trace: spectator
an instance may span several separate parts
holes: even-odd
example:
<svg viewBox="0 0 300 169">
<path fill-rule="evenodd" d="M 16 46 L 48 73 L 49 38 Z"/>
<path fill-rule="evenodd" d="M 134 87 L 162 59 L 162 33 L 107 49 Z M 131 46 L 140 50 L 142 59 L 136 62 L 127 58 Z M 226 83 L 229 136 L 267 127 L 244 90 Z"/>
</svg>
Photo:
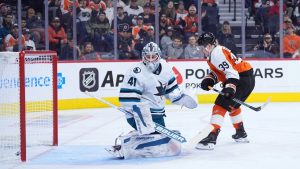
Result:
<svg viewBox="0 0 300 169">
<path fill-rule="evenodd" d="M 155 14 L 155 6 L 156 0 L 150 0 L 150 10 L 152 14 Z M 157 2 L 159 2 L 158 7 L 158 12 L 161 16 L 161 11 L 162 9 L 161 8 L 160 1 Z"/>
<path fill-rule="evenodd" d="M 269 17 L 271 17 L 275 15 L 279 15 L 279 2 L 281 1 L 277 0 L 273 0 L 274 4 L 274 5 L 271 6 L 269 12 L 268 11 Z M 287 11 L 286 10 L 286 6 L 287 5 L 283 4 L 283 12 Z"/>
<path fill-rule="evenodd" d="M 234 53 L 236 53 L 236 46 L 234 41 L 234 37 L 231 31 L 231 27 L 228 21 L 224 21 L 223 26 L 222 24 L 221 30 L 218 37 L 219 44 L 226 47 L 232 51 Z"/>
<path fill-rule="evenodd" d="M 19 25 L 15 24 L 11 27 L 10 34 L 6 35 L 4 41 L 5 52 L 6 51 L 12 51 L 10 52 L 14 51 L 14 52 L 18 51 L 18 26 Z M 22 41 L 21 39 L 22 47 L 23 49 L 25 45 L 25 39 L 23 35 L 22 36 Z"/>
<path fill-rule="evenodd" d="M 77 43 L 82 44 L 85 42 L 86 36 L 86 30 L 85 30 L 87 22 L 93 17 L 97 17 L 98 12 L 96 10 L 92 10 L 89 6 L 89 0 L 79 0 L 79 5 L 76 9 L 77 16 L 76 20 L 77 34 Z"/>
<path fill-rule="evenodd" d="M 151 3 L 146 3 L 144 6 L 144 13 L 139 14 L 142 16 L 143 16 L 144 24 L 150 26 L 150 25 L 154 26 L 155 24 L 155 15 L 151 13 L 150 4 Z"/>
<path fill-rule="evenodd" d="M 180 0 L 179 2 L 178 9 L 176 11 L 176 19 L 177 23 L 181 18 L 182 20 L 188 15 L 188 11 L 186 9 L 185 11 L 184 1 Z"/>
<path fill-rule="evenodd" d="M 279 1 L 277 0 L 273 0 L 274 4 L 272 7 L 271 6 L 268 13 L 269 17 L 268 15 L 269 32 L 273 35 L 276 34 L 279 30 Z M 285 12 L 286 8 L 285 3 L 283 7 L 283 12 Z"/>
<path fill-rule="evenodd" d="M 8 9 L 7 11 L 7 5 L 4 3 L 0 3 L 0 26 L 2 24 L 5 17 L 8 13 L 7 14 Z"/>
<path fill-rule="evenodd" d="M 63 45 L 61 51 L 61 55 L 57 55 L 59 56 L 59 60 L 74 60 L 75 55 L 73 53 L 74 45 L 73 40 L 70 36 L 67 44 Z M 78 46 L 75 47 L 76 55 L 77 57 L 81 56 L 81 54 L 80 50 Z M 75 59 L 77 59 L 76 57 Z"/>
<path fill-rule="evenodd" d="M 106 8 L 106 6 L 105 2 L 104 2 L 101 0 L 92 0 L 91 2 L 90 0 L 89 7 L 89 8 L 98 12 L 105 12 Z"/>
<path fill-rule="evenodd" d="M 101 60 L 101 58 L 99 54 L 99 53 L 94 51 L 94 48 L 91 42 L 85 42 L 83 47 L 83 51 L 81 57 L 79 57 L 83 60 Z"/>
<path fill-rule="evenodd" d="M 207 32 L 212 32 L 213 34 L 217 34 L 218 30 L 219 18 L 219 10 L 215 2 L 210 2 L 206 4 L 208 5 L 203 4 L 202 9 L 203 12 L 204 10 L 205 15 L 203 23 L 203 30 L 205 30 Z"/>
<path fill-rule="evenodd" d="M 151 42 L 154 42 L 155 40 L 155 35 L 154 28 L 153 26 L 149 26 L 147 30 L 147 32 L 144 37 L 139 39 L 139 41 L 135 44 L 135 48 L 138 53 L 139 51 L 139 55 L 141 58 L 141 54 L 143 49 L 145 45 Z"/>
<path fill-rule="evenodd" d="M 270 7 L 274 4 L 273 3 L 272 1 L 260 0 L 260 2 L 255 3 L 256 11 L 255 18 L 254 16 L 255 21 L 255 25 L 259 28 L 260 27 L 262 32 L 267 33 L 269 32 L 269 13 L 268 15 Z"/>
<path fill-rule="evenodd" d="M 73 5 L 73 1 L 67 0 L 61 0 L 61 3 L 60 8 L 63 15 L 69 13 L 69 14 L 72 13 Z M 79 0 L 76 0 L 76 8 L 79 6 L 77 1 Z"/>
<path fill-rule="evenodd" d="M 12 29 L 13 23 L 13 16 L 11 14 L 7 14 L 4 18 L 2 25 L 0 28 L 0 51 L 5 50 L 5 47 L 3 43 L 4 42 L 4 38 L 9 34 L 11 29 Z"/>
<path fill-rule="evenodd" d="M 297 0 L 285 0 L 286 8 L 286 14 L 291 18 L 292 18 L 294 14 L 293 14 L 295 10 L 296 6 L 297 8 L 297 3 L 299 3 L 299 1 Z"/>
<path fill-rule="evenodd" d="M 36 43 L 39 43 L 44 42 L 44 35 L 45 37 L 44 30 L 45 32 L 44 25 L 44 21 L 42 19 L 41 13 L 37 13 L 36 15 L 35 9 L 31 8 L 30 7 L 27 11 L 27 17 L 26 24 L 27 28 L 31 31 L 33 37 Z"/>
<path fill-rule="evenodd" d="M 23 30 L 27 29 L 27 25 L 26 18 L 24 17 L 22 17 L 21 22 L 21 26 L 22 30 Z"/>
<path fill-rule="evenodd" d="M 118 6 L 117 7 L 117 30 L 121 30 L 122 31 L 125 27 L 125 29 L 129 29 L 128 28 L 133 26 L 132 24 L 132 20 L 128 17 L 130 16 L 124 15 L 124 10 L 122 6 L 120 5 Z M 114 29 L 114 20 L 112 20 L 111 28 Z"/>
<path fill-rule="evenodd" d="M 159 29 L 160 36 L 161 38 L 164 34 L 165 35 L 166 32 L 164 31 L 170 26 L 172 26 L 172 24 L 170 20 L 170 18 L 169 20 L 166 16 L 166 14 L 162 14 L 160 17 L 159 27 L 160 31 Z"/>
<path fill-rule="evenodd" d="M 262 43 L 258 43 L 253 49 L 255 51 L 260 51 L 272 53 L 274 56 L 278 56 L 279 50 L 278 44 L 277 46 L 276 44 L 272 42 L 272 38 L 271 34 L 268 33 L 264 35 L 263 41 Z"/>
<path fill-rule="evenodd" d="M 193 35 L 189 37 L 189 43 L 186 47 L 184 51 L 184 58 L 187 59 L 198 59 L 205 58 L 203 51 L 203 46 L 200 46 L 197 44 L 196 37 Z"/>
<path fill-rule="evenodd" d="M 111 32 L 109 22 L 106 16 L 105 12 L 100 12 L 98 16 L 94 17 L 86 24 L 87 38 L 88 41 L 92 42 L 95 47 L 95 50 L 98 52 L 108 52 L 112 50 L 113 43 L 112 45 L 113 39 Z"/>
<path fill-rule="evenodd" d="M 152 42 L 156 41 L 155 40 L 155 34 L 154 27 L 153 26 L 149 26 L 145 35 L 143 38 L 144 43 L 143 47 L 144 46 L 149 43 Z"/>
<path fill-rule="evenodd" d="M 62 46 L 67 43 L 67 36 L 65 32 L 63 27 L 62 27 L 60 23 L 60 19 L 57 17 L 55 17 L 51 22 L 49 28 L 48 27 L 49 37 L 49 46 L 50 50 L 58 51 L 58 55 L 62 54 L 61 53 Z"/>
<path fill-rule="evenodd" d="M 173 41 L 172 40 L 173 33 L 174 31 L 173 27 L 169 26 L 166 30 L 166 34 L 163 35 L 160 42 L 162 43 L 160 43 L 162 50 L 162 54 L 164 57 L 165 53 L 163 53 L 167 50 L 167 46 L 171 44 L 172 44 Z"/>
<path fill-rule="evenodd" d="M 132 34 L 135 41 L 136 43 L 141 37 L 142 39 L 145 35 L 148 28 L 148 26 L 144 25 L 143 21 L 143 17 L 142 16 L 138 16 L 137 19 L 137 25 L 132 28 Z"/>
<path fill-rule="evenodd" d="M 257 9 L 261 7 L 264 7 L 269 6 L 270 7 L 274 5 L 273 1 L 271 0 L 257 0 L 257 3 L 256 1 L 254 5 L 256 9 L 257 7 Z"/>
<path fill-rule="evenodd" d="M 124 8 L 124 9 L 128 14 L 129 17 L 133 18 L 133 16 L 137 16 L 144 12 L 142 7 L 140 6 L 138 6 L 137 1 L 139 0 L 131 0 L 130 3 L 130 5 L 125 7 Z"/>
<path fill-rule="evenodd" d="M 164 9 L 163 13 L 165 13 L 167 18 L 171 20 L 170 21 L 173 23 L 171 24 L 175 24 L 176 18 L 176 10 L 174 4 L 174 2 L 172 1 L 168 1 L 168 3 L 166 7 Z"/>
<path fill-rule="evenodd" d="M 197 12 L 196 7 L 197 6 L 192 5 L 189 8 L 188 14 L 184 19 L 184 24 L 185 22 L 184 29 L 185 37 L 186 39 L 192 35 L 196 32 L 198 31 L 198 17 L 196 13 Z"/>
<path fill-rule="evenodd" d="M 29 38 L 31 38 L 30 30 L 29 29 L 25 29 L 23 32 L 25 39 L 25 50 L 31 50 L 35 51 L 36 49 L 36 47 L 34 41 L 33 41 Z"/>
<path fill-rule="evenodd" d="M 286 30 L 286 34 L 283 39 L 283 44 L 284 44 L 283 48 L 284 58 L 291 58 L 295 52 L 296 50 L 300 48 L 300 37 L 294 33 L 295 29 L 293 25 L 292 24 L 288 26 L 287 26 Z"/>
<path fill-rule="evenodd" d="M 61 3 L 61 0 L 49 0 L 49 7 L 60 7 Z"/>
<path fill-rule="evenodd" d="M 165 54 L 164 58 L 167 59 L 183 59 L 184 57 L 184 50 L 182 44 L 182 38 L 178 36 L 174 36 L 173 39 L 172 45 L 171 43 L 167 48 L 166 52 L 164 52 Z"/>
<path fill-rule="evenodd" d="M 134 52 L 134 43 L 132 35 L 132 29 L 127 27 L 125 27 L 122 31 L 118 33 L 118 39 L 117 43 L 118 45 L 118 49 L 119 59 L 123 60 L 126 59 L 138 59 L 138 52 L 137 54 L 135 50 Z"/>
<path fill-rule="evenodd" d="M 217 7 L 217 0 L 203 0 L 202 5 L 205 6 Z"/>
<path fill-rule="evenodd" d="M 71 36 L 71 35 L 73 31 L 73 18 L 72 11 L 65 13 L 61 13 L 63 14 L 59 17 L 61 22 L 61 25 L 64 29 L 67 34 L 67 36 Z"/>
<path fill-rule="evenodd" d="M 76 10 L 77 16 L 77 22 L 86 22 L 90 20 L 92 12 L 92 10 L 89 6 L 89 1 L 87 0 L 79 0 L 79 5 Z"/>
<path fill-rule="evenodd" d="M 288 15 L 284 15 L 284 20 L 283 18 L 284 22 L 283 25 L 283 29 L 286 29 L 288 27 L 286 26 L 292 24 L 292 21 Z"/>
</svg>

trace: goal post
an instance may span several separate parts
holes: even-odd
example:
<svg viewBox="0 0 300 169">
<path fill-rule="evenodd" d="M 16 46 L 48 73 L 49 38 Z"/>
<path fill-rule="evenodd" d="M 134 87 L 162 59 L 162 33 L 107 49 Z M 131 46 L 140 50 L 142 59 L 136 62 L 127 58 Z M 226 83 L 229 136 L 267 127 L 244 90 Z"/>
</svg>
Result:
<svg viewBox="0 0 300 169">
<path fill-rule="evenodd" d="M 20 159 L 22 161 L 26 161 L 28 153 L 32 156 L 39 153 L 44 147 L 51 145 L 57 146 L 58 142 L 58 134 L 57 85 L 57 54 L 53 51 L 23 51 L 21 52 L 0 52 L 0 136 L 0 159 L 7 161 Z"/>
</svg>

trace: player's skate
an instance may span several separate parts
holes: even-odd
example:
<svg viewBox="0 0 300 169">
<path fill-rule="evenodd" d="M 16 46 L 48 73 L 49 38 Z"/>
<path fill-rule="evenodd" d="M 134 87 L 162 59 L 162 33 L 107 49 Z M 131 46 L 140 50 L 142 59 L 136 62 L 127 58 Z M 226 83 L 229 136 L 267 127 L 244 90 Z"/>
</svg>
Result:
<svg viewBox="0 0 300 169">
<path fill-rule="evenodd" d="M 247 138 L 247 134 L 244 129 L 242 121 L 239 125 L 239 127 L 240 128 L 236 129 L 236 134 L 232 135 L 232 137 L 236 142 L 243 143 L 249 143 L 249 140 Z"/>
<path fill-rule="evenodd" d="M 115 145 L 109 148 L 105 148 L 106 151 L 115 157 L 119 159 L 124 159 L 124 155 L 122 150 L 122 146 L 117 144 L 117 143 L 119 139 L 119 138 L 118 136 L 115 140 Z"/>
<path fill-rule="evenodd" d="M 220 131 L 220 129 L 218 129 L 214 132 L 210 132 L 208 136 L 207 137 L 203 139 L 197 144 L 196 149 L 205 150 L 213 150 L 216 143 L 217 138 Z"/>
</svg>

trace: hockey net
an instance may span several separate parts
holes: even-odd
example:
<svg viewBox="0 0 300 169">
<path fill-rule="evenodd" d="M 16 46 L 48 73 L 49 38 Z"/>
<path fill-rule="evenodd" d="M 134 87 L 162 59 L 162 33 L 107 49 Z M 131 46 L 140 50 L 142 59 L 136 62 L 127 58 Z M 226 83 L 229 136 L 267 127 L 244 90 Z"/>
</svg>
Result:
<svg viewBox="0 0 300 169">
<path fill-rule="evenodd" d="M 48 145 L 57 145 L 58 140 L 57 135 L 57 59 L 56 52 L 46 51 L 38 52 L 24 51 L 22 52 L 0 52 L 0 161 L 6 161 L 17 160 L 26 161 L 26 157 L 35 155 L 45 147 Z"/>
</svg>

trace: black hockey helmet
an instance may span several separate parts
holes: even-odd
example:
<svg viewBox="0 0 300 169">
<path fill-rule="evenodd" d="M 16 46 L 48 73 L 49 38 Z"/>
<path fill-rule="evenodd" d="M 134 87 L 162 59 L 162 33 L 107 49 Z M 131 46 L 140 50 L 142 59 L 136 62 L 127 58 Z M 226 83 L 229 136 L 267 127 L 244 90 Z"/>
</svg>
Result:
<svg viewBox="0 0 300 169">
<path fill-rule="evenodd" d="M 198 44 L 204 46 L 206 46 L 208 44 L 214 45 L 216 43 L 216 39 L 213 33 L 209 32 L 204 32 L 206 33 L 202 33 L 199 38 L 198 40 Z"/>
</svg>

